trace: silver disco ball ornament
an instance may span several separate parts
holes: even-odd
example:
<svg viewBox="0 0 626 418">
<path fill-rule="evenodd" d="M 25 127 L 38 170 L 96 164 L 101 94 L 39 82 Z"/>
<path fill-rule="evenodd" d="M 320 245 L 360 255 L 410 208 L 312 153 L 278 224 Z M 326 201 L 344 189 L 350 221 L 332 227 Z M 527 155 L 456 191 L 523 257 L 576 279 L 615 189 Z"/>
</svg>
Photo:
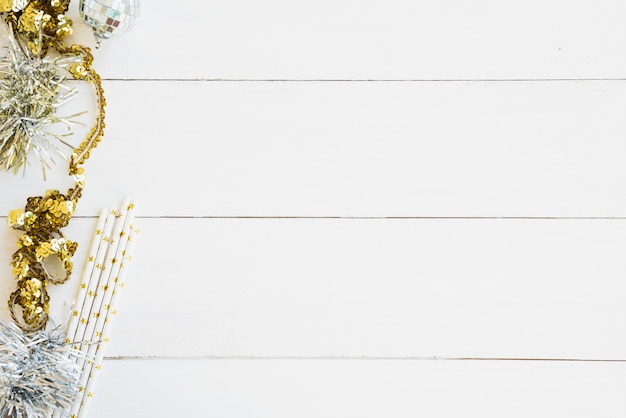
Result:
<svg viewBox="0 0 626 418">
<path fill-rule="evenodd" d="M 131 29 L 140 12 L 139 0 L 80 0 L 79 9 L 81 17 L 87 26 L 93 30 L 97 42 L 96 47 L 98 47 L 103 40 L 125 33 Z"/>
</svg>

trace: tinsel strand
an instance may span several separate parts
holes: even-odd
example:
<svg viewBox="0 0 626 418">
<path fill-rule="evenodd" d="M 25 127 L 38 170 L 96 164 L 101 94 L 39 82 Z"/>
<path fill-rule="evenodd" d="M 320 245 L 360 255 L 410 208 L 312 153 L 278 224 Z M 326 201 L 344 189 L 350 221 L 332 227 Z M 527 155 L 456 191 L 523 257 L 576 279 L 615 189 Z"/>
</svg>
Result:
<svg viewBox="0 0 626 418">
<path fill-rule="evenodd" d="M 65 46 L 64 39 L 71 31 L 71 21 L 64 16 L 69 2 L 52 0 L 44 2 L 32 1 L 21 11 L 8 13 L 7 21 L 12 22 L 15 37 L 25 41 L 30 52 L 42 57 L 46 55 L 49 48 L 53 48 L 63 57 L 79 57 L 80 61 L 70 66 L 69 71 L 75 79 L 86 81 L 94 86 L 97 106 L 97 113 L 94 125 L 89 133 L 71 155 L 68 173 L 75 178 L 75 185 L 64 195 L 55 190 L 47 192 L 45 196 L 29 198 L 25 210 L 12 211 L 8 219 L 9 227 L 25 232 L 18 242 L 19 249 L 12 257 L 13 272 L 18 280 L 17 288 L 10 297 L 9 304 L 12 317 L 24 331 L 32 332 L 44 329 L 48 318 L 49 308 L 48 283 L 62 283 L 69 279 L 72 267 L 71 258 L 76 250 L 77 244 L 64 238 L 59 228 L 67 226 L 81 196 L 84 185 L 84 170 L 82 166 L 103 137 L 105 125 L 105 107 L 106 103 L 100 77 L 92 67 L 93 57 L 89 48 L 81 45 Z M 66 273 L 64 277 L 59 279 L 52 277 L 45 265 L 50 256 L 58 258 L 62 263 Z M 50 13 L 57 13 L 54 18 L 48 18 L 37 31 L 37 16 L 50 16 Z"/>
<path fill-rule="evenodd" d="M 82 358 L 83 354 L 64 342 L 63 332 L 57 328 L 50 331 L 42 331 L 34 334 L 26 335 L 14 323 L 0 323 L 0 418 L 45 418 L 50 416 L 51 411 L 59 411 L 64 416 L 68 416 L 68 411 L 80 392 L 79 381 L 81 371 L 76 362 L 76 358 Z"/>
</svg>

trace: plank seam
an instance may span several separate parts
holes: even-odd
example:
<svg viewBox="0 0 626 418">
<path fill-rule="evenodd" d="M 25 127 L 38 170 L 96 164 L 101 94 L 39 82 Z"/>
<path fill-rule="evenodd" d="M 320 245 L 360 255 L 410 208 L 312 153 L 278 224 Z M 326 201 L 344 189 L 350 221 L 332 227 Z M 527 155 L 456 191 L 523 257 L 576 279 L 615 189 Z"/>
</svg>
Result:
<svg viewBox="0 0 626 418">
<path fill-rule="evenodd" d="M 236 216 L 204 215 L 195 216 L 189 215 L 164 215 L 160 216 L 156 215 L 148 215 L 144 216 L 138 216 L 135 218 L 146 219 L 239 219 L 277 220 L 336 220 L 626 220 L 626 216 L 620 217 L 615 216 L 613 217 L 586 217 L 582 216 L 578 217 L 572 216 L 567 217 L 545 216 L 505 216 L 501 217 L 497 216 L 400 216 L 270 216 L 260 216 L 248 215 Z M 97 216 L 75 216 L 75 218 L 90 219 L 95 219 Z"/>
<path fill-rule="evenodd" d="M 522 78 L 518 79 L 248 79 L 244 78 L 240 79 L 218 78 L 103 78 L 102 81 L 125 82 L 204 82 L 217 83 L 221 82 L 230 83 L 242 82 L 249 83 L 362 83 L 366 82 L 381 83 L 465 83 L 469 82 L 476 83 L 518 83 L 549 82 L 621 82 L 626 81 L 626 78 L 556 78 L 526 79 Z"/>
<path fill-rule="evenodd" d="M 626 359 L 601 359 L 569 358 L 535 358 L 481 357 L 415 357 L 411 356 L 401 357 L 371 356 L 290 356 L 286 357 L 280 356 L 109 356 L 104 359 L 108 361 L 193 361 L 216 360 L 323 360 L 351 360 L 380 361 L 440 361 L 473 362 L 497 361 L 508 362 L 560 362 L 593 363 L 626 363 Z"/>
<path fill-rule="evenodd" d="M 222 219 L 226 220 L 230 219 L 235 220 L 239 219 L 244 220 L 540 220 L 626 220 L 626 216 L 602 216 L 598 217 L 586 216 L 567 216 L 563 217 L 551 216 L 275 216 L 271 215 L 265 216 L 246 215 L 236 216 L 214 215 L 147 215 L 143 216 L 136 216 L 135 219 L 205 219 L 209 220 L 213 219 L 218 220 Z M 95 215 L 77 215 L 72 218 L 79 219 L 98 219 Z M 7 215 L 0 215 L 0 218 L 6 218 Z"/>
</svg>

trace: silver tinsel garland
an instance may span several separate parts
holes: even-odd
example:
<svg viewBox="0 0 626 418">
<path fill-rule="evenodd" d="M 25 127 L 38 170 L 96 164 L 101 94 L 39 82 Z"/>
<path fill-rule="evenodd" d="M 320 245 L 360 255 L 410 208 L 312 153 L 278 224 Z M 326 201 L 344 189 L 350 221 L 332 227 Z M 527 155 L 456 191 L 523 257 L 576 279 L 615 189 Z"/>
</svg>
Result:
<svg viewBox="0 0 626 418">
<path fill-rule="evenodd" d="M 69 409 L 80 390 L 79 384 L 81 371 L 75 360 L 82 355 L 66 343 L 62 330 L 43 331 L 30 335 L 25 335 L 14 323 L 0 323 L 0 418 L 40 418 L 49 417 L 52 411 L 58 411 L 66 418 L 69 414 Z"/>
<path fill-rule="evenodd" d="M 65 140 L 72 133 L 60 134 L 53 132 L 49 127 L 60 123 L 68 126 L 78 123 L 73 120 L 84 112 L 68 116 L 57 115 L 57 108 L 76 95 L 77 91 L 66 84 L 66 78 L 61 74 L 78 61 L 78 57 L 61 56 L 40 58 L 34 56 L 14 37 L 10 29 L 5 37 L 8 41 L 7 52 L 0 60 L 0 169 L 15 172 L 26 167 L 28 163 L 28 155 L 32 152 L 36 153 L 41 163 L 45 179 L 45 170 L 54 163 L 52 152 L 67 160 L 65 155 L 60 151 L 59 145 L 67 146 L 69 152 L 74 147 Z"/>
</svg>

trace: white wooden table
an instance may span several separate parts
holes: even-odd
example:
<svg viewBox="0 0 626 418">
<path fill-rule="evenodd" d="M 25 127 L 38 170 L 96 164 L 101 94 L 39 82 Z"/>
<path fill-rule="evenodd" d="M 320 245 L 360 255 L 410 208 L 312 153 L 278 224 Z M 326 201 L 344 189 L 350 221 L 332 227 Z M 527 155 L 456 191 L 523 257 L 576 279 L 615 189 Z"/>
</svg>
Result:
<svg viewBox="0 0 626 418">
<path fill-rule="evenodd" d="M 126 195 L 136 196 L 142 233 L 92 410 L 92 417 L 346 418 L 403 417 L 623 417 L 626 410 L 626 117 L 626 4 L 622 0 L 505 2 L 494 0 L 459 1 L 241 0 L 182 1 L 144 0 L 142 16 L 133 32 L 105 43 L 95 54 L 108 99 L 106 137 L 87 164 L 87 190 L 67 235 L 83 244 L 75 260 L 79 272 L 99 208 L 119 204 Z M 27 196 L 70 184 L 61 165 L 45 184 L 34 169 L 25 178 L 0 174 L 0 217 L 23 205 Z M 7 298 L 14 286 L 8 262 L 18 235 L 0 227 L 0 295 Z M 54 317 L 59 322 L 76 289 L 77 280 L 52 289 Z M 75 40 L 93 45 L 91 36 L 79 20 L 74 1 Z M 92 97 L 87 85 L 68 109 L 89 107 Z M 1 303 L 0 319 L 10 319 L 5 303 Z"/>
</svg>

